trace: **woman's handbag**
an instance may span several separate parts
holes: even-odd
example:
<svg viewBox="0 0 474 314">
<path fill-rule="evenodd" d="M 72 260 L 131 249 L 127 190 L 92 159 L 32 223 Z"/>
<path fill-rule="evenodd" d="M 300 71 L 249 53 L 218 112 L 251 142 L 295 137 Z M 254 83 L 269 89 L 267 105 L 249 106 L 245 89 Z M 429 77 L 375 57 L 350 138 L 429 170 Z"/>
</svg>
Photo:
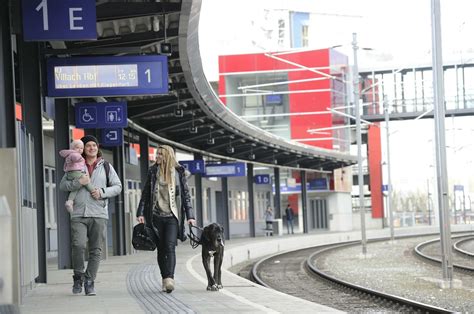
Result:
<svg viewBox="0 0 474 314">
<path fill-rule="evenodd" d="M 140 223 L 135 226 L 133 230 L 132 244 L 135 249 L 138 250 L 153 251 L 156 249 L 156 245 L 151 235 L 150 236 L 150 232 L 154 232 L 153 231 L 146 227 L 144 223 Z"/>
</svg>

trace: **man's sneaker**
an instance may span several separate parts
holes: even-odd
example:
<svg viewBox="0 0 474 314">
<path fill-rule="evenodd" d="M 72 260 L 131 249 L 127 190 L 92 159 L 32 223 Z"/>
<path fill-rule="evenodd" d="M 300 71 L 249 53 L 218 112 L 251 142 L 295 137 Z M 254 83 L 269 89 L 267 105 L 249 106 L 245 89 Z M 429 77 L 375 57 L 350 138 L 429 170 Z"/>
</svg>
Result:
<svg viewBox="0 0 474 314">
<path fill-rule="evenodd" d="M 83 281 L 82 276 L 78 275 L 73 275 L 73 286 L 72 290 L 73 294 L 80 294 L 82 291 L 82 287 Z"/>
<path fill-rule="evenodd" d="M 167 293 L 171 293 L 174 289 L 174 279 L 172 278 L 166 278 L 163 280 L 164 286 L 164 287 Z"/>
<path fill-rule="evenodd" d="M 96 294 L 96 292 L 94 286 L 94 281 L 88 280 L 87 279 L 84 283 L 84 288 L 86 297 L 87 296 L 95 296 Z"/>
</svg>

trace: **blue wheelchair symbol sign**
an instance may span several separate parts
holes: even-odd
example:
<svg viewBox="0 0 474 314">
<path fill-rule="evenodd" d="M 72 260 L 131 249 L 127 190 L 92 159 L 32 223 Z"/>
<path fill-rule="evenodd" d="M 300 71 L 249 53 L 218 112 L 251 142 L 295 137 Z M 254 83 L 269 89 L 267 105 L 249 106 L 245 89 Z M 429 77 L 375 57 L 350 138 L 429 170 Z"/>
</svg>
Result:
<svg viewBox="0 0 474 314">
<path fill-rule="evenodd" d="M 85 125 L 93 125 L 97 124 L 97 110 L 95 107 L 89 106 L 91 107 L 84 107 L 80 108 L 79 113 L 79 118 L 81 123 Z"/>
</svg>

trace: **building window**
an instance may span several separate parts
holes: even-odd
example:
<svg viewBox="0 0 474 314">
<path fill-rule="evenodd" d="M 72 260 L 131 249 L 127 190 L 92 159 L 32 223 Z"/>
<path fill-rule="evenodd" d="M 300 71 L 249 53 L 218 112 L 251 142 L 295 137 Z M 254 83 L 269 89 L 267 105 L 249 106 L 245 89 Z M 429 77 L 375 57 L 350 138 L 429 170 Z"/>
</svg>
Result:
<svg viewBox="0 0 474 314">
<path fill-rule="evenodd" d="M 208 222 L 212 221 L 211 208 L 211 196 L 210 198 L 211 192 L 211 188 L 206 188 L 203 192 L 204 196 L 203 194 L 203 220 L 204 222 Z"/>
<path fill-rule="evenodd" d="M 278 22 L 278 44 L 280 47 L 284 46 L 285 38 L 285 20 L 283 19 L 279 19 Z"/>
<path fill-rule="evenodd" d="M 309 29 L 308 25 L 303 25 L 302 28 L 302 47 L 308 47 L 309 45 Z"/>
<path fill-rule="evenodd" d="M 57 225 L 56 224 L 57 219 L 56 216 L 56 188 L 55 173 L 55 169 L 51 167 L 44 167 L 45 176 L 44 181 L 45 181 L 44 185 L 45 201 L 45 211 L 46 227 L 50 229 L 56 229 Z"/>
<path fill-rule="evenodd" d="M 229 191 L 229 202 L 230 220 L 233 220 L 244 221 L 248 219 L 247 214 L 248 205 L 247 202 L 248 197 L 247 196 L 247 192 L 243 191 Z"/>
</svg>

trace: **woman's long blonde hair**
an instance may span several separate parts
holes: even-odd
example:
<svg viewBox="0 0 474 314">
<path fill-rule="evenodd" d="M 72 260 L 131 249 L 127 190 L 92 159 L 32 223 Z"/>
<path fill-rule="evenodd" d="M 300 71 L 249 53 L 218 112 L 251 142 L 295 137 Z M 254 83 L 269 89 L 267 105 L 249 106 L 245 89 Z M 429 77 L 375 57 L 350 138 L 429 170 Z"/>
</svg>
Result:
<svg viewBox="0 0 474 314">
<path fill-rule="evenodd" d="M 160 149 L 162 151 L 163 159 L 159 167 L 160 174 L 159 172 L 160 179 L 161 178 L 163 178 L 165 182 L 169 185 L 170 185 L 174 182 L 172 181 L 173 169 L 178 166 L 179 166 L 179 163 L 177 162 L 174 150 L 171 146 L 165 145 L 158 146 L 157 154 Z"/>
</svg>

